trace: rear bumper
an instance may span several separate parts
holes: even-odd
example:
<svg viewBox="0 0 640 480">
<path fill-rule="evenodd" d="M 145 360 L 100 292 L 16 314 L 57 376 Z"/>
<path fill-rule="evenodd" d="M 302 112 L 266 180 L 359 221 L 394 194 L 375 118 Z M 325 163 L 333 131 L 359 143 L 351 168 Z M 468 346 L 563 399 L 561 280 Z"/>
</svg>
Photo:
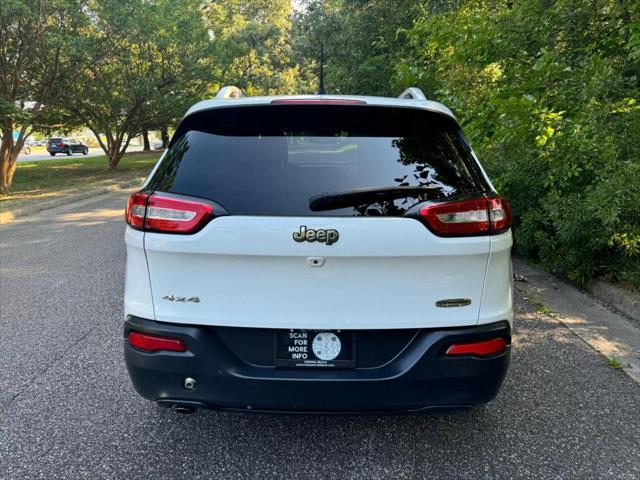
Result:
<svg viewBox="0 0 640 480">
<path fill-rule="evenodd" d="M 510 341 L 510 327 L 507 321 L 481 326 L 447 329 L 421 329 L 395 358 L 375 368 L 333 369 L 299 368 L 280 368 L 249 363 L 234 353 L 216 332 L 215 327 L 188 326 L 157 322 L 129 316 L 125 322 L 124 335 L 125 362 L 135 388 L 142 397 L 168 405 L 186 405 L 205 408 L 259 411 L 348 413 L 353 412 L 407 412 L 438 408 L 462 408 L 490 402 L 497 394 L 509 366 L 510 346 L 502 353 L 486 358 L 468 356 L 448 357 L 443 353 L 451 343 L 476 341 L 501 336 Z M 187 352 L 144 352 L 129 345 L 126 339 L 131 330 L 147 333 L 181 338 L 187 346 Z M 187 390 L 182 386 L 186 377 L 195 378 L 195 390 Z M 380 342 L 385 342 L 384 331 L 380 331 Z"/>
</svg>

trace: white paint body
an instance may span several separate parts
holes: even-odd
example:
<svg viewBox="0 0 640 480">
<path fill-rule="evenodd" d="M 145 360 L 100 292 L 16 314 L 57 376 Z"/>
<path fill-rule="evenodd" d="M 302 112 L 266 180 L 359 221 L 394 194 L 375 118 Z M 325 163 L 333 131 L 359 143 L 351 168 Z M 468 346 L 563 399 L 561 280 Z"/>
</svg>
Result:
<svg viewBox="0 0 640 480">
<path fill-rule="evenodd" d="M 224 216 L 215 219 L 194 235 L 146 233 L 126 227 L 127 255 L 125 298 L 125 314 L 163 322 L 199 325 L 275 328 L 332 329 L 377 329 L 455 327 L 490 323 L 502 320 L 512 321 L 511 231 L 499 235 L 455 238 L 437 237 L 416 219 L 384 217 L 298 217 Z M 449 110 L 436 102 L 365 97 L 324 96 L 320 98 L 361 98 L 369 104 L 423 108 L 454 117 Z M 301 224 L 313 229 L 335 229 L 339 231 L 339 241 L 332 245 L 292 241 Z M 278 97 L 253 97 L 230 100 L 210 100 L 194 105 L 187 114 L 210 108 L 267 103 Z M 437 300 L 471 299 L 469 306 L 444 308 L 436 306 Z M 174 302 L 162 298 L 170 295 L 181 297 L 198 297 L 200 302 Z"/>
</svg>

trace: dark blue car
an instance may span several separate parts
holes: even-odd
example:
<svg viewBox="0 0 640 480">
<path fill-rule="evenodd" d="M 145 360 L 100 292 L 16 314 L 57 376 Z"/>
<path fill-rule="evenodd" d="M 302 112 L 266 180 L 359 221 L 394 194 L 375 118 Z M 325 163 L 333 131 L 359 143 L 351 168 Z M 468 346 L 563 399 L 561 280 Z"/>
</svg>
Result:
<svg viewBox="0 0 640 480">
<path fill-rule="evenodd" d="M 47 150 L 52 157 L 59 153 L 70 155 L 73 153 L 81 153 L 84 155 L 88 155 L 88 146 L 77 140 L 72 138 L 62 138 L 59 137 L 55 138 L 50 138 L 47 143 Z"/>
</svg>

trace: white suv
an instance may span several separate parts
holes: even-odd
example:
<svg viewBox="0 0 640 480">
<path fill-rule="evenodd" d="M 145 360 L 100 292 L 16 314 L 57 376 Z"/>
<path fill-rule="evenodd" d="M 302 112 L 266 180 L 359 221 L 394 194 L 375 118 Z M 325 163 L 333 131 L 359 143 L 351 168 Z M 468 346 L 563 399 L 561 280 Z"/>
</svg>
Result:
<svg viewBox="0 0 640 480">
<path fill-rule="evenodd" d="M 320 95 L 312 96 L 242 97 L 234 87 L 225 87 L 215 99 L 201 102 L 190 108 L 142 190 L 131 195 L 126 212 L 125 360 L 135 388 L 143 397 L 186 412 L 199 408 L 302 412 L 394 412 L 472 406 L 490 401 L 497 394 L 509 364 L 512 319 L 510 210 L 507 202 L 496 193 L 450 111 L 413 88 L 396 98 Z"/>
</svg>

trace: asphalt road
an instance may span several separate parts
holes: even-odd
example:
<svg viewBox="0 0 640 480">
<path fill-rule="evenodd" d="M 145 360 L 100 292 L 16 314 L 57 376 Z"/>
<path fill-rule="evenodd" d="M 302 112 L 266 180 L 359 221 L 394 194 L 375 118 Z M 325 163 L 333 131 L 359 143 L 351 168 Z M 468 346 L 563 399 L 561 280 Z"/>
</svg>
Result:
<svg viewBox="0 0 640 480">
<path fill-rule="evenodd" d="M 490 478 L 595 478 L 640 479 L 640 387 L 623 373 L 610 368 L 600 356 L 557 321 L 537 313 L 519 296 L 512 365 L 502 392 L 492 404 L 467 412 L 413 416 L 326 417 L 253 415 L 207 412 L 184 416 L 160 408 L 138 397 L 131 387 L 122 360 L 122 303 L 124 252 L 122 212 L 126 196 L 122 192 L 59 208 L 0 228 L 0 479 L 48 478 L 195 478 L 316 478 L 323 479 L 428 478 L 467 479 Z"/>
<path fill-rule="evenodd" d="M 23 153 L 18 156 L 17 162 L 30 162 L 46 160 L 70 158 L 65 154 L 57 154 L 53 157 L 47 152 L 35 151 L 27 155 Z M 100 148 L 90 148 L 88 153 L 86 156 L 79 153 L 73 153 L 72 157 L 78 157 L 83 158 L 100 156 L 104 156 L 104 151 Z M 129 152 L 141 151 L 142 147 L 131 146 L 126 150 Z"/>
</svg>

